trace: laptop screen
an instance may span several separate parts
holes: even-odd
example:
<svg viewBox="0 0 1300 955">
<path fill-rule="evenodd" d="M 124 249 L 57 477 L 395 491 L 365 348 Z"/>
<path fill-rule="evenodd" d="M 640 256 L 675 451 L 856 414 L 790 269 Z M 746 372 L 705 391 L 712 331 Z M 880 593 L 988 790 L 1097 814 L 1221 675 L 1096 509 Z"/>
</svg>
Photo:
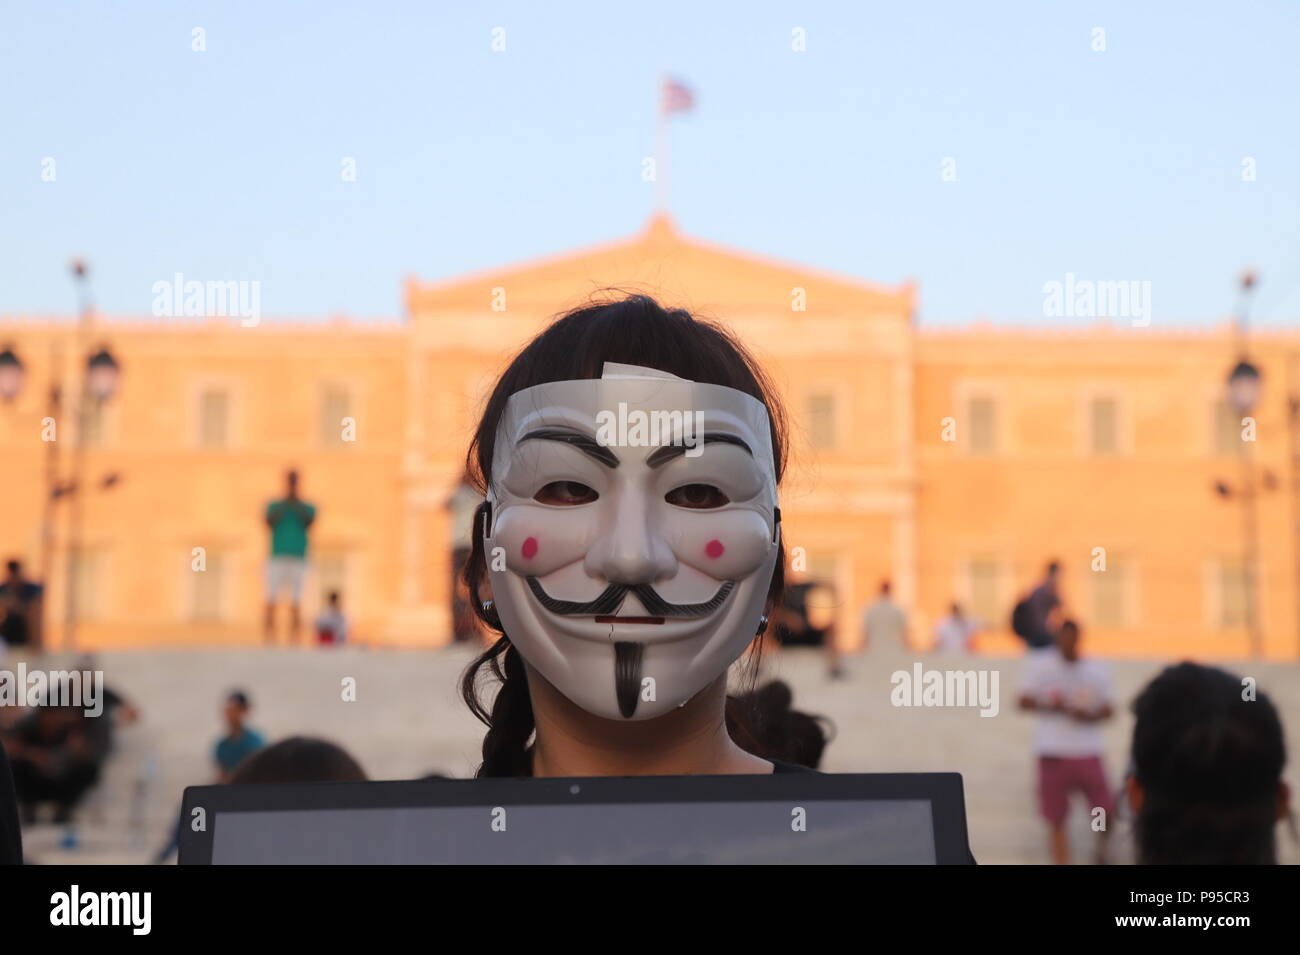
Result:
<svg viewBox="0 0 1300 955">
<path fill-rule="evenodd" d="M 697 802 L 481 807 L 427 807 L 219 813 L 214 820 L 213 864 L 274 864 L 289 861 L 306 864 L 566 864 L 836 863 L 935 864 L 934 831 L 930 802 L 918 800 L 845 801 L 831 799 L 793 808 L 789 802 Z"/>
<path fill-rule="evenodd" d="M 186 793 L 184 820 L 203 819 L 202 825 L 182 826 L 182 863 L 233 864 L 930 864 L 968 860 L 960 778 L 954 774 L 843 775 L 802 774 L 783 776 L 689 777 L 641 777 L 547 780 L 512 779 L 191 787 Z"/>
</svg>

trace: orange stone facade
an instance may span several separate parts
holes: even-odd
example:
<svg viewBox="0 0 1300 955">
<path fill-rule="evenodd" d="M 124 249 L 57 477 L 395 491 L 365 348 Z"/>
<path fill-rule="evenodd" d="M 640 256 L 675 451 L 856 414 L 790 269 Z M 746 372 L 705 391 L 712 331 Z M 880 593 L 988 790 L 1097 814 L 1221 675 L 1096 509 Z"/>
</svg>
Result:
<svg viewBox="0 0 1300 955">
<path fill-rule="evenodd" d="M 402 321 L 265 321 L 247 328 L 237 319 L 96 319 L 89 339 L 69 320 L 0 316 L 0 345 L 19 354 L 27 372 L 19 397 L 0 407 L 5 493 L 0 496 L 0 552 L 40 566 L 48 441 L 46 391 L 54 378 L 73 396 L 88 344 L 106 344 L 121 365 L 121 387 L 86 430 L 83 549 L 75 564 L 79 648 L 260 643 L 267 532 L 261 515 L 291 466 L 301 471 L 303 495 L 319 507 L 303 610 L 309 623 L 327 590 L 340 589 L 356 640 L 391 646 L 436 646 L 451 640 L 452 554 L 465 537 L 470 498 L 459 489 L 466 446 L 485 392 L 510 356 L 553 315 L 608 287 L 639 290 L 729 324 L 752 349 L 781 388 L 793 423 L 791 463 L 781 494 L 786 549 L 807 575 L 834 586 L 838 641 L 847 650 L 861 645 L 860 614 L 885 577 L 909 611 L 912 641 L 928 647 L 933 626 L 955 599 L 987 624 L 979 646 L 997 653 L 1016 647 L 1006 628 L 1012 605 L 1052 557 L 1063 562 L 1063 594 L 1095 652 L 1121 655 L 1243 657 L 1252 653 L 1248 567 L 1254 567 L 1260 651 L 1279 660 L 1300 656 L 1296 403 L 1300 398 L 1300 335 L 1270 332 L 1251 337 L 1250 357 L 1263 373 L 1262 401 L 1246 425 L 1226 411 L 1224 381 L 1241 350 L 1228 327 L 1200 331 L 1069 323 L 1070 327 L 916 329 L 914 287 L 886 288 L 696 241 L 660 218 L 629 240 L 439 283 L 407 280 Z M 46 642 L 58 649 L 66 635 L 69 501 L 58 504 L 47 595 Z M 59 468 L 70 468 L 75 422 L 57 420 Z"/>
</svg>

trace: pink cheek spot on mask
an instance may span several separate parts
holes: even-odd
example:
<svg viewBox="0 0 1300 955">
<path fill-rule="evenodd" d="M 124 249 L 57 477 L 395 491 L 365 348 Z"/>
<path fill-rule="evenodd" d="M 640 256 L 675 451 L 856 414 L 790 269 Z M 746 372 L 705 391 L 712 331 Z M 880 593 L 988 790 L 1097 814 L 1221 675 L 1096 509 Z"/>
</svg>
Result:
<svg viewBox="0 0 1300 955">
<path fill-rule="evenodd" d="M 521 552 L 524 559 L 532 559 L 536 554 L 538 550 L 538 543 L 535 537 L 529 537 L 522 543 Z"/>
<path fill-rule="evenodd" d="M 724 545 L 719 540 L 715 539 L 710 541 L 706 544 L 705 551 L 708 557 L 714 559 L 718 558 L 724 553 L 725 549 Z"/>
</svg>

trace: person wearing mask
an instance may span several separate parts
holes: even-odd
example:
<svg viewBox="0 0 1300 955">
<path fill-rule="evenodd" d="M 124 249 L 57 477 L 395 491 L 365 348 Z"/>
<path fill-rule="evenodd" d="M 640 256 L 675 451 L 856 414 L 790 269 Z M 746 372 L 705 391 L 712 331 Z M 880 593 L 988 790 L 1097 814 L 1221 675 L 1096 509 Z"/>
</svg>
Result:
<svg viewBox="0 0 1300 955">
<path fill-rule="evenodd" d="M 469 453 L 472 477 L 485 499 L 476 512 L 466 579 L 476 611 L 498 640 L 469 667 L 462 688 L 468 706 L 487 726 L 479 775 L 570 776 L 708 774 L 764 774 L 802 770 L 747 750 L 728 727 L 744 717 L 727 693 L 727 671 L 763 630 L 782 595 L 783 553 L 776 492 L 784 466 L 784 418 L 773 388 L 740 343 L 720 326 L 638 295 L 576 309 L 552 323 L 514 358 L 489 395 Z M 503 680 L 489 707 L 479 700 L 481 671 Z M 681 425 L 656 436 L 632 423 L 674 419 Z"/>
</svg>

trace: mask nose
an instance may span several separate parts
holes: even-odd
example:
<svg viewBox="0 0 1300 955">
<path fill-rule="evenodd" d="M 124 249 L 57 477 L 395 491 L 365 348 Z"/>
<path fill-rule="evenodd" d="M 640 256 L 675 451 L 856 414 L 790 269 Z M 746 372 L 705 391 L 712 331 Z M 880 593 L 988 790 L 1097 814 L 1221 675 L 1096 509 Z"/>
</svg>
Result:
<svg viewBox="0 0 1300 955">
<path fill-rule="evenodd" d="M 653 582 L 675 576 L 678 561 L 666 541 L 652 526 L 653 519 L 648 506 L 649 502 L 643 492 L 630 490 L 620 495 L 609 518 L 610 522 L 589 550 L 585 562 L 585 569 L 589 575 L 606 579 L 610 582 L 632 585 Z"/>
</svg>

